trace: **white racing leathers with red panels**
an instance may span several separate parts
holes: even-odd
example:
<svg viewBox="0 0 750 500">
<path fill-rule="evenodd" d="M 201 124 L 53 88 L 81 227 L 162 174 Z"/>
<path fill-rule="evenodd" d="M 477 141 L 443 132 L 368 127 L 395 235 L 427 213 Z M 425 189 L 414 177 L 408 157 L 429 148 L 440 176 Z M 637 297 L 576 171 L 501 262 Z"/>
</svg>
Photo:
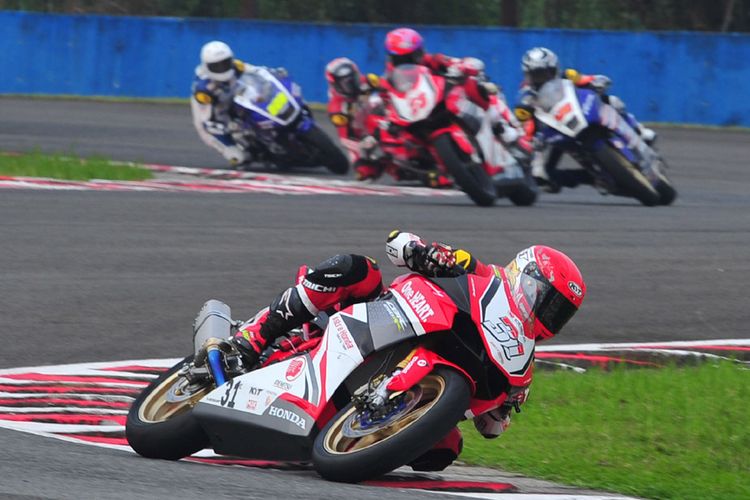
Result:
<svg viewBox="0 0 750 500">
<path fill-rule="evenodd" d="M 387 380 L 387 390 L 395 393 L 407 390 L 439 366 L 447 366 L 465 378 L 471 394 L 464 417 L 477 418 L 477 427 L 488 436 L 497 435 L 505 426 L 492 424 L 508 415 L 490 413 L 511 403 L 521 403 L 532 378 L 532 364 L 535 342 L 531 335 L 531 325 L 525 325 L 519 320 L 520 312 L 510 293 L 510 288 L 504 268 L 481 263 L 459 249 L 456 253 L 458 261 L 468 272 L 456 278 L 428 278 L 416 273 L 402 275 L 393 282 L 384 295 L 373 301 L 353 304 L 331 315 L 322 335 L 308 341 L 313 343 L 311 347 L 300 346 L 286 357 L 234 378 L 206 395 L 193 410 L 217 452 L 242 456 L 247 454 L 247 443 L 251 441 L 254 456 L 290 460 L 308 460 L 310 438 L 339 412 L 334 397 L 337 390 L 350 381 L 349 377 L 372 356 L 406 342 L 417 345 Z M 459 312 L 472 323 L 474 332 L 454 332 L 458 335 L 472 335 L 489 356 L 490 370 L 494 367 L 507 383 L 507 390 L 480 393 L 472 376 L 461 366 L 439 355 L 418 341 L 421 336 L 452 331 Z M 460 436 L 454 429 L 438 445 L 460 447 Z M 403 263 L 396 252 L 388 251 L 398 265 Z M 412 466 L 420 469 L 419 456 Z M 428 464 L 422 470 L 440 467 Z"/>
</svg>

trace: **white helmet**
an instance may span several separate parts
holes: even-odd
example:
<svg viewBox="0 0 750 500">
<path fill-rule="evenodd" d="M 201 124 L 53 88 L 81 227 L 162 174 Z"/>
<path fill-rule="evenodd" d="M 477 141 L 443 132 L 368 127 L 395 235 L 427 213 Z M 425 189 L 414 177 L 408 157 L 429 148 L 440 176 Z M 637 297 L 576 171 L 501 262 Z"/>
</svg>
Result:
<svg viewBox="0 0 750 500">
<path fill-rule="evenodd" d="M 204 70 L 212 80 L 225 82 L 230 80 L 234 76 L 233 59 L 233 53 L 230 47 L 226 43 L 219 41 L 212 41 L 207 43 L 202 47 L 200 55 L 202 65 Z"/>
</svg>

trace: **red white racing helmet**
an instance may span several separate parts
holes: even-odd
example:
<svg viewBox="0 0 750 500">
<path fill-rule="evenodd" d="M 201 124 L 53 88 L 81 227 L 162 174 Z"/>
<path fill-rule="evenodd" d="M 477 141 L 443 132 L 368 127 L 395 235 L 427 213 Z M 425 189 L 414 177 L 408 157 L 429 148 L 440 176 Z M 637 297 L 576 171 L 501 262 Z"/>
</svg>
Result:
<svg viewBox="0 0 750 500">
<path fill-rule="evenodd" d="M 356 98 L 360 92 L 360 83 L 361 75 L 358 67 L 350 58 L 340 57 L 329 62 L 325 69 L 325 76 L 327 81 L 336 92 L 350 99 Z"/>
<path fill-rule="evenodd" d="M 533 322 L 531 326 L 533 337 L 538 340 L 550 338 L 557 334 L 580 307 L 586 292 L 586 287 L 579 269 L 567 255 L 550 247 L 537 245 L 521 251 L 505 268 L 510 283 L 511 293 L 514 301 L 518 305 L 522 321 L 526 324 Z"/>
<path fill-rule="evenodd" d="M 227 82 L 234 76 L 233 57 L 233 53 L 230 47 L 226 43 L 219 41 L 211 41 L 202 46 L 200 57 L 202 66 L 211 80 Z"/>
</svg>

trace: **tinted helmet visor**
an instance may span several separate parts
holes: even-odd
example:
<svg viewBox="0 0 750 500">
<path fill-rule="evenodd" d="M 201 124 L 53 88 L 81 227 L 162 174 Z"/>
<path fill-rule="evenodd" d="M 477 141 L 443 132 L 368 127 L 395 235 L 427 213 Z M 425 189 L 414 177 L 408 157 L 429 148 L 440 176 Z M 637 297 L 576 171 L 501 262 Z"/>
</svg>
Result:
<svg viewBox="0 0 750 500">
<path fill-rule="evenodd" d="M 552 335 L 556 335 L 577 311 L 576 306 L 557 290 L 539 270 L 537 264 L 533 262 L 527 265 L 519 277 L 517 284 L 526 302 L 531 308 L 531 316 L 536 318 Z"/>
<path fill-rule="evenodd" d="M 545 83 L 553 79 L 557 76 L 557 68 L 542 68 L 540 69 L 533 69 L 526 72 L 527 79 L 531 86 L 538 89 L 540 87 Z"/>
<path fill-rule="evenodd" d="M 228 71 L 232 68 L 232 58 L 228 58 L 217 62 L 207 63 L 206 66 L 209 71 L 213 73 L 224 73 Z"/>
</svg>

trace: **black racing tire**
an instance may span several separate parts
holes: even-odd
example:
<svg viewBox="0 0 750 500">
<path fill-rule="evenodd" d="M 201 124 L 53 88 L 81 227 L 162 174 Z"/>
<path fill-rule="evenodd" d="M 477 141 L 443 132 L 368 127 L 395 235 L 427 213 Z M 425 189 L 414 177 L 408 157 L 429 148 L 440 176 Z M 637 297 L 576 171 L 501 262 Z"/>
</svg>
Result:
<svg viewBox="0 0 750 500">
<path fill-rule="evenodd" d="M 664 206 L 671 205 L 677 197 L 677 192 L 669 180 L 660 175 L 660 179 L 658 180 L 656 185 L 656 189 L 660 197 L 659 204 Z"/>
<path fill-rule="evenodd" d="M 660 204 L 660 195 L 650 182 L 647 177 L 634 166 L 621 154 L 611 146 L 606 145 L 594 154 L 595 159 L 600 166 L 609 173 L 614 180 L 618 188 L 622 190 L 622 194 L 634 197 L 646 206 L 655 206 Z"/>
<path fill-rule="evenodd" d="M 407 392 L 419 390 L 419 402 L 385 427 L 359 438 L 345 437 L 341 430 L 357 411 L 351 403 L 338 412 L 324 427 L 314 441 L 312 456 L 314 468 L 324 478 L 332 481 L 354 483 L 382 475 L 410 462 L 428 451 L 462 419 L 470 400 L 470 387 L 465 377 L 453 369 L 441 366 L 434 370 Z M 434 397 L 428 401 L 425 395 Z"/>
<path fill-rule="evenodd" d="M 433 144 L 443 164 L 456 183 L 469 197 L 477 206 L 492 206 L 498 197 L 491 177 L 487 174 L 482 166 L 468 158 L 465 160 L 461 158 L 451 137 L 447 134 L 443 134 L 435 139 Z"/>
<path fill-rule="evenodd" d="M 538 195 L 539 189 L 535 181 L 530 172 L 524 169 L 524 177 L 525 183 L 513 190 L 508 196 L 508 197 L 513 204 L 517 206 L 531 206 L 536 202 Z"/>
<path fill-rule="evenodd" d="M 533 205 L 536 201 L 538 192 L 527 186 L 523 186 L 516 189 L 507 196 L 513 204 L 517 206 L 529 206 Z"/>
<path fill-rule="evenodd" d="M 321 128 L 317 124 L 313 124 L 307 132 L 299 136 L 299 140 L 303 142 L 313 150 L 317 152 L 314 159 L 318 163 L 324 166 L 333 173 L 339 175 L 345 175 L 349 170 L 349 162 L 345 154 Z"/>
<path fill-rule="evenodd" d="M 178 379 L 176 374 L 183 365 L 192 361 L 192 355 L 179 362 L 142 391 L 129 410 L 126 423 L 126 435 L 129 445 L 139 454 L 148 458 L 175 460 L 188 456 L 207 447 L 209 443 L 209 439 L 194 416 L 192 410 L 192 404 L 204 394 L 205 389 L 196 393 L 196 397 L 183 404 L 172 404 L 163 399 L 164 394 Z"/>
<path fill-rule="evenodd" d="M 654 184 L 656 189 L 659 194 L 660 198 L 659 204 L 666 206 L 673 203 L 677 196 L 677 192 L 665 172 L 666 165 L 663 160 L 659 160 L 656 168 L 657 174 L 657 182 Z"/>
</svg>

